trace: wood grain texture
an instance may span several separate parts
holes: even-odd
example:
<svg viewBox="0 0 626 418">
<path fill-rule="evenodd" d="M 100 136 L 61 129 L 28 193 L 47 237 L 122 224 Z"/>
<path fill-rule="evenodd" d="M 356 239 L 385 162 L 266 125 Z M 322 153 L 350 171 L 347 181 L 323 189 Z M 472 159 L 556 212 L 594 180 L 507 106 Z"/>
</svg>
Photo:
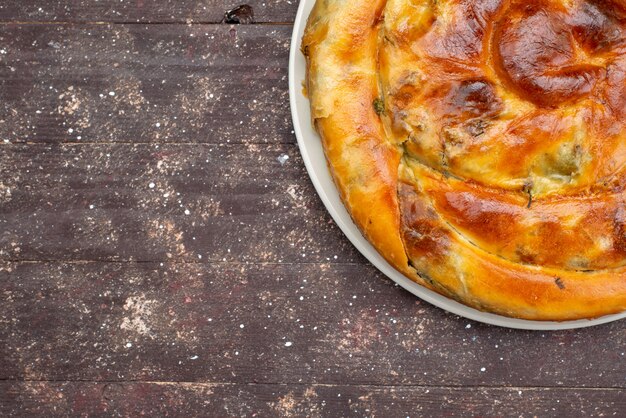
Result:
<svg viewBox="0 0 626 418">
<path fill-rule="evenodd" d="M 233 4 L 221 1 L 7 1 L 0 8 L 0 85 L 0 416 L 134 415 L 293 416 L 601 416 L 624 414 L 626 324 L 618 323 L 581 331 L 534 333 L 500 329 L 457 318 L 416 299 L 387 280 L 359 255 L 329 218 L 308 179 L 293 136 L 288 104 L 287 67 L 290 25 L 204 25 L 197 22 L 218 22 Z M 257 22 L 291 22 L 298 3 L 278 0 L 267 2 L 251 1 Z M 162 23 L 166 24 L 79 24 L 92 21 Z"/>
<path fill-rule="evenodd" d="M 287 70 L 291 26 L 201 25 L 0 25 L 0 142 L 68 142 L 79 143 L 102 142 L 151 143 L 294 143 L 288 97 Z"/>
<path fill-rule="evenodd" d="M 118 145 L 0 145 L 0 259 L 17 260 L 232 261 L 247 262 L 354 262 L 362 259 L 331 221 L 308 179 L 296 147 L 292 145 L 261 146 L 253 145 L 200 145 L 188 146 Z"/>
<path fill-rule="evenodd" d="M 79 416 L 184 416 L 297 417 L 301 416 L 314 417 L 420 417 L 507 416 L 530 417 L 542 416 L 581 417 L 620 416 L 626 407 L 626 392 L 622 390 L 549 389 L 529 388 L 443 388 L 421 387 L 406 388 L 369 386 L 271 385 L 188 384 L 170 383 L 79 383 L 31 382 L 18 383 L 2 382 L 0 386 L 0 411 L 3 415 L 60 417 L 71 414 Z"/>
<path fill-rule="evenodd" d="M 5 0 L 0 5 L 0 22 L 126 22 L 159 23 L 167 22 L 188 23 L 198 22 L 211 23 L 218 23 L 222 21 L 225 12 L 237 6 L 245 3 L 253 8 L 256 23 L 268 23 L 293 22 L 298 6 L 298 0 L 248 0 L 244 2 L 238 2 L 230 0 L 162 0 L 156 1 L 138 0 Z"/>
<path fill-rule="evenodd" d="M 548 333 L 514 331 L 477 324 L 446 313 L 423 302 L 392 284 L 371 266 L 359 264 L 120 263 L 4 263 L 0 271 L 0 291 L 5 301 L 0 306 L 0 340 L 6 343 L 0 350 L 0 380 L 179 381 L 244 383 L 466 386 L 489 386 L 626 388 L 625 324 L 620 322 L 585 330 Z"/>
</svg>

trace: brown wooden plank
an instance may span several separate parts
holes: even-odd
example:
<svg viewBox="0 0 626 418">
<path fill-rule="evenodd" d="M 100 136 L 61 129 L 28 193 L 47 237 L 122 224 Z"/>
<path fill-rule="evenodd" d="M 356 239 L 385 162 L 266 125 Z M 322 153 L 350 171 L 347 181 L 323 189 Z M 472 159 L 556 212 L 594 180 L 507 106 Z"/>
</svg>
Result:
<svg viewBox="0 0 626 418">
<path fill-rule="evenodd" d="M 282 26 L 210 25 L 97 25 L 75 26 L 53 25 L 0 25 L 0 142 L 40 142 L 219 143 L 294 143 L 288 98 L 287 67 L 291 28 Z"/>
<path fill-rule="evenodd" d="M 161 0 L 157 1 L 137 0 L 122 1 L 118 0 L 4 0 L 0 5 L 0 21 L 9 22 L 136 22 L 177 22 L 181 23 L 198 22 L 220 23 L 223 19 L 225 12 L 234 8 L 245 3 L 229 0 Z M 290 22 L 294 20 L 298 4 L 298 0 L 247 0 L 245 4 L 252 6 L 255 22 Z"/>
<path fill-rule="evenodd" d="M 486 417 L 505 416 L 528 417 L 585 417 L 622 416 L 626 408 L 626 390 L 545 389 L 525 388 L 372 387 L 301 385 L 242 385 L 163 383 L 125 383 L 121 384 L 48 382 L 1 382 L 0 387 L 0 412 L 5 416 L 47 416 L 213 416 L 338 417 L 456 417 L 471 416 Z"/>
<path fill-rule="evenodd" d="M 448 386 L 603 387 L 626 388 L 626 321 L 584 330 L 549 333 L 513 331 L 464 321 L 422 302 L 392 284 L 371 266 L 342 264 L 286 264 L 32 263 L 7 263 L 0 270 L 0 342 L 0 379 L 119 381 L 180 381 L 241 383 L 409 385 Z"/>
<path fill-rule="evenodd" d="M 354 262 L 362 259 L 332 222 L 313 189 L 294 145 L 259 146 L 255 145 L 172 145 L 162 146 L 116 144 L 106 145 L 0 145 L 0 260 L 126 260 L 149 261 L 179 260 L 192 261 L 307 262 Z"/>
</svg>

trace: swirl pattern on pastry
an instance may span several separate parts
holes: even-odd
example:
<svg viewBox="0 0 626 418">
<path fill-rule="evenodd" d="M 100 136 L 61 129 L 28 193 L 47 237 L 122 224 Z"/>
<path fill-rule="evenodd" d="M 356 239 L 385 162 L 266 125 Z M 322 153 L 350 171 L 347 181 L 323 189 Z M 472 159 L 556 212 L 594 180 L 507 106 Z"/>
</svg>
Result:
<svg viewBox="0 0 626 418">
<path fill-rule="evenodd" d="M 321 136 L 331 172 L 353 219 L 380 253 L 399 270 L 421 284 L 478 309 L 525 319 L 564 320 L 596 317 L 626 310 L 626 1 L 617 0 L 318 0 L 310 17 L 302 46 L 308 62 L 307 84 L 314 124 Z"/>
</svg>

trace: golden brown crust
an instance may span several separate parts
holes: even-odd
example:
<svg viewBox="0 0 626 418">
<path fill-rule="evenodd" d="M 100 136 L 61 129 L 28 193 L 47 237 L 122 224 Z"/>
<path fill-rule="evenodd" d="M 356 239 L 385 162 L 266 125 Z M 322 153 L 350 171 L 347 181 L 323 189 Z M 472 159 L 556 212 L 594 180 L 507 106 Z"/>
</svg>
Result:
<svg viewBox="0 0 626 418">
<path fill-rule="evenodd" d="M 590 318 L 626 310 L 626 43 L 626 8 L 621 0 L 483 0 L 374 0 L 318 0 L 309 20 L 302 47 L 308 62 L 307 82 L 314 124 L 322 138 L 329 166 L 348 211 L 368 239 L 393 266 L 415 281 L 476 308 L 520 318 L 547 320 Z"/>
<path fill-rule="evenodd" d="M 408 267 L 408 260 L 399 235 L 400 222 L 396 190 L 398 169 L 401 153 L 385 141 L 383 126 L 372 105 L 379 92 L 376 75 L 374 71 L 378 38 L 376 23 L 379 19 L 384 1 L 372 1 L 358 0 L 350 8 L 319 1 L 309 19 L 309 25 L 302 45 L 308 58 L 308 90 L 312 106 L 312 113 L 315 125 L 323 140 L 325 152 L 334 178 L 344 201 L 356 223 L 366 236 L 387 260 L 399 270 L 417 280 L 417 276 Z"/>
</svg>

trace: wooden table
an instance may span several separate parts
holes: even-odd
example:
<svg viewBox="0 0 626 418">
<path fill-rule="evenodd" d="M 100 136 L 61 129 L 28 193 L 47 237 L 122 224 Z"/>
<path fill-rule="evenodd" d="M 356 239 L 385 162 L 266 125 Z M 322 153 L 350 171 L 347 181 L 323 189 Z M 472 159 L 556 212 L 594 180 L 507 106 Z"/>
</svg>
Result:
<svg viewBox="0 0 626 418">
<path fill-rule="evenodd" d="M 584 330 L 551 333 L 514 331 L 482 325 L 446 313 L 419 300 L 391 283 L 359 255 L 330 219 L 308 179 L 295 142 L 288 105 L 287 72 L 289 44 L 297 0 L 251 0 L 255 25 L 221 24 L 225 11 L 237 4 L 216 0 L 4 0 L 0 5 L 0 377 L 0 416 L 133 415 L 232 416 L 626 416 L 626 321 Z"/>
</svg>

